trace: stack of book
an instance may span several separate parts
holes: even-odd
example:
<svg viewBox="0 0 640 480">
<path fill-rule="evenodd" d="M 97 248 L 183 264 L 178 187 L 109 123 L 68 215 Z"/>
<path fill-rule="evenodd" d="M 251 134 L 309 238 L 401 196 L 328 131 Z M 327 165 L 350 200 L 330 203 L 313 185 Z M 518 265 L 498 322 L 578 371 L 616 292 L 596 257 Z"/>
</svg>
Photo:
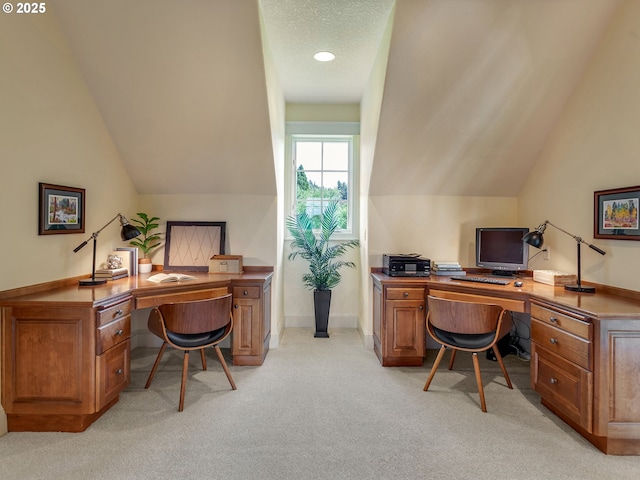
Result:
<svg viewBox="0 0 640 480">
<path fill-rule="evenodd" d="M 453 276 L 462 276 L 466 275 L 466 273 L 458 262 L 444 261 L 434 261 L 432 264 L 432 269 L 431 273 L 434 275 Z"/>
<path fill-rule="evenodd" d="M 129 276 L 128 270 L 125 266 L 121 268 L 109 269 L 97 269 L 95 273 L 95 278 L 100 278 L 109 280 L 113 280 Z"/>
<path fill-rule="evenodd" d="M 111 253 L 122 257 L 123 261 L 122 266 L 128 267 L 130 274 L 134 276 L 138 274 L 137 270 L 138 266 L 138 249 L 135 247 L 119 247 Z"/>
</svg>

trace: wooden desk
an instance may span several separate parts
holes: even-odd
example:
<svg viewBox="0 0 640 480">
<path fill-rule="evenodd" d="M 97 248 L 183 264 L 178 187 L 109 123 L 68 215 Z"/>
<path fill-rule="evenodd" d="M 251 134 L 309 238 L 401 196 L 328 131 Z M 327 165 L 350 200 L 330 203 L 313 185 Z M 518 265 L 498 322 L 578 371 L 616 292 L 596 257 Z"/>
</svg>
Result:
<svg viewBox="0 0 640 480">
<path fill-rule="evenodd" d="M 640 293 L 602 287 L 595 294 L 577 293 L 535 282 L 531 278 L 525 279 L 523 287 L 515 288 L 512 282 L 507 286 L 457 281 L 446 277 L 437 276 L 418 278 L 390 277 L 378 271 L 372 271 L 374 350 L 383 366 L 422 365 L 425 352 L 426 296 L 430 294 L 452 298 L 480 301 L 489 300 L 512 310 L 530 314 L 532 328 L 531 385 L 541 396 L 542 403 L 606 454 L 640 455 Z"/>
<path fill-rule="evenodd" d="M 113 281 L 94 287 L 79 287 L 76 280 L 29 287 L 4 294 L 0 303 L 2 326 L 2 403 L 6 413 L 9 431 L 83 431 L 119 400 L 119 393 L 129 384 L 131 311 L 170 302 L 203 299 L 233 293 L 234 328 L 231 347 L 234 365 L 262 365 L 269 347 L 271 318 L 271 289 L 272 269 L 246 267 L 244 274 L 218 274 L 198 273 L 195 280 L 177 283 L 156 284 L 145 280 L 152 274 L 143 274 Z"/>
</svg>

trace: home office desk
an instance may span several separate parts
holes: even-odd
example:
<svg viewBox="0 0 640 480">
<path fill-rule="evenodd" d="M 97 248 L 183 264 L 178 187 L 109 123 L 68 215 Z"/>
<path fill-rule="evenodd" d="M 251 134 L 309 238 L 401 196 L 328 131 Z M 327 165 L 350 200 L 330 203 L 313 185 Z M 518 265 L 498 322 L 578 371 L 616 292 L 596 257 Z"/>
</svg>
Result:
<svg viewBox="0 0 640 480">
<path fill-rule="evenodd" d="M 2 330 L 2 404 L 6 413 L 9 431 L 83 431 L 119 400 L 119 393 L 129 384 L 130 356 L 131 311 L 172 302 L 205 299 L 232 293 L 234 321 L 231 346 L 234 365 L 262 365 L 269 347 L 271 318 L 271 281 L 274 270 L 270 267 L 245 267 L 244 274 L 220 274 L 194 273 L 196 280 L 157 284 L 146 280 L 152 273 L 111 281 L 96 287 L 79 287 L 75 279 L 28 287 L 4 293 L 0 299 Z"/>
<path fill-rule="evenodd" d="M 448 277 L 390 277 L 373 268 L 373 324 L 374 350 L 383 366 L 422 365 L 425 353 L 427 295 L 463 300 L 496 303 L 509 310 L 531 314 L 531 385 L 540 396 L 543 404 L 606 454 L 640 455 L 640 293 L 603 286 L 594 294 L 573 292 L 525 279 L 522 287 L 514 287 L 513 281 L 507 286 L 457 281 Z"/>
</svg>

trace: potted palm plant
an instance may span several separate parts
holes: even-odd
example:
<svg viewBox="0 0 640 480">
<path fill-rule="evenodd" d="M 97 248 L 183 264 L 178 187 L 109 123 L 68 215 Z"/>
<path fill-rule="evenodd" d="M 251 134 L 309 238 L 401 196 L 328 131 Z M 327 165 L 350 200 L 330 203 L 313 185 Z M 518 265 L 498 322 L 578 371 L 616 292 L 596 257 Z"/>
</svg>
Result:
<svg viewBox="0 0 640 480">
<path fill-rule="evenodd" d="M 160 218 L 156 217 L 151 217 L 143 212 L 138 212 L 136 215 L 140 218 L 132 218 L 131 221 L 136 224 L 141 233 L 141 235 L 130 242 L 130 245 L 137 247 L 142 251 L 143 255 L 139 260 L 139 273 L 149 273 L 152 269 L 151 259 L 149 257 L 150 251 L 160 245 L 160 235 L 152 232 L 160 227 L 157 222 Z"/>
<path fill-rule="evenodd" d="M 342 279 L 339 271 L 342 267 L 355 268 L 355 263 L 348 261 L 338 260 L 348 249 L 359 245 L 359 240 L 349 240 L 341 242 L 332 242 L 331 238 L 339 227 L 338 210 L 339 204 L 336 200 L 327 205 L 321 216 L 320 223 L 320 228 L 317 234 L 313 231 L 313 220 L 305 211 L 288 217 L 286 223 L 287 228 L 293 238 L 290 245 L 292 250 L 288 257 L 291 261 L 298 256 L 309 262 L 309 272 L 301 276 L 305 287 L 314 290 L 314 299 L 316 330 L 314 336 L 325 338 L 330 337 L 327 331 L 331 297 L 331 290 L 339 284 Z"/>
</svg>

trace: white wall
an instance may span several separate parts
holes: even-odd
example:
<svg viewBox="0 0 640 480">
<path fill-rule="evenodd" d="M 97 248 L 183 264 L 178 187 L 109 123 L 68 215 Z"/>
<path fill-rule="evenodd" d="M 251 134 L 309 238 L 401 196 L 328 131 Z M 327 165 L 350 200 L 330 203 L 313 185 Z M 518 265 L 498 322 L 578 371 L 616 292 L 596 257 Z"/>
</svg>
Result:
<svg viewBox="0 0 640 480">
<path fill-rule="evenodd" d="M 285 117 L 286 105 L 266 33 L 262 15 L 260 17 L 261 25 L 262 43 L 267 90 L 273 152 L 273 158 L 276 184 L 277 200 L 276 247 L 274 269 L 274 275 L 272 285 L 272 310 L 271 337 L 270 346 L 274 348 L 278 347 L 284 327 L 284 315 L 283 311 L 284 295 L 284 280 L 281 272 L 284 260 L 283 255 L 284 223 L 284 188 L 285 169 L 284 165 L 285 159 Z"/>
<path fill-rule="evenodd" d="M 160 231 L 164 239 L 167 221 L 226 221 L 226 254 L 243 255 L 243 264 L 257 266 L 273 266 L 276 262 L 276 200 L 275 196 L 259 195 L 140 195 L 140 208 L 149 214 L 160 217 Z M 164 242 L 151 256 L 153 264 L 162 265 L 164 261 Z"/>
<path fill-rule="evenodd" d="M 0 290 L 84 274 L 91 271 L 91 243 L 75 255 L 73 249 L 120 212 L 128 216 L 134 211 L 137 197 L 91 96 L 72 59 L 56 23 L 52 15 L 2 15 L 0 27 L 0 101 L 0 157 L 2 164 L 0 179 L 0 196 L 5 218 L 3 233 L 0 237 L 0 248 L 3 253 Z M 86 234 L 38 235 L 38 181 L 86 189 Z M 105 258 L 113 243 L 122 244 L 119 239 L 119 223 L 115 223 L 101 233 L 98 242 L 98 255 Z"/>
<path fill-rule="evenodd" d="M 593 239 L 593 193 L 599 190 L 640 185 L 640 136 L 637 131 L 640 120 L 640 39 L 637 32 L 640 21 L 640 1 L 627 0 L 622 5 L 599 47 L 546 147 L 532 171 L 519 197 L 520 218 L 532 228 L 546 219 L 606 251 L 606 255 L 602 256 L 588 248 L 582 247 L 582 272 L 583 280 L 635 290 L 640 289 L 640 242 Z M 576 273 L 576 242 L 568 236 L 548 226 L 545 235 L 545 244 L 553 248 L 549 268 Z"/>
<path fill-rule="evenodd" d="M 128 216 L 135 212 L 137 197 L 98 111 L 74 62 L 53 15 L 13 15 L 0 16 L 0 189 L 0 202 L 3 206 L 4 221 L 0 241 L 1 260 L 0 291 L 85 274 L 91 272 L 92 252 L 91 243 L 74 255 L 73 249 L 120 212 Z M 38 235 L 38 182 L 78 187 L 86 189 L 86 230 L 85 234 Z M 115 222 L 100 234 L 98 241 L 97 258 L 105 258 L 112 247 L 124 245 L 119 239 L 119 223 Z M 6 432 L 6 418 L 0 405 L 0 434 Z"/>
<path fill-rule="evenodd" d="M 381 267 L 383 253 L 418 253 L 432 260 L 457 261 L 464 267 L 475 267 L 475 228 L 480 227 L 504 227 L 521 226 L 518 220 L 518 202 L 516 198 L 504 197 L 417 196 L 370 196 L 369 201 L 369 256 L 368 260 L 371 267 Z M 366 318 L 362 319 L 362 329 L 366 342 L 370 337 L 372 343 L 373 317 L 371 312 Z M 371 298 L 372 281 L 367 274 L 368 297 Z M 428 338 L 427 348 L 438 348 L 437 344 Z"/>
<path fill-rule="evenodd" d="M 417 196 L 371 196 L 369 203 L 369 259 L 371 266 L 382 266 L 382 254 L 387 253 L 418 253 L 433 260 L 457 261 L 464 267 L 475 266 L 475 228 L 482 227 L 520 226 L 518 220 L 518 202 L 516 198 L 502 197 Z"/>
<path fill-rule="evenodd" d="M 379 128 L 379 121 L 388 61 L 388 57 L 395 14 L 395 4 L 393 5 L 381 42 L 380 47 L 367 82 L 360 106 L 361 110 L 360 181 L 359 189 L 360 201 L 360 215 L 359 234 L 361 246 L 360 251 L 360 261 L 361 265 L 360 278 L 361 289 L 359 319 L 358 328 L 363 339 L 364 345 L 368 348 L 373 348 L 372 320 L 373 311 L 370 284 L 369 239 L 368 233 L 369 223 L 369 195 L 370 181 L 375 159 L 375 150 Z"/>
<path fill-rule="evenodd" d="M 288 256 L 291 252 L 289 240 L 285 234 L 284 243 L 284 261 L 282 268 L 284 281 L 283 288 L 285 327 L 306 327 L 311 328 L 315 326 L 313 291 L 305 288 L 302 283 L 301 276 L 308 271 L 308 263 L 299 258 L 289 262 Z M 342 282 L 332 290 L 332 297 L 329 322 L 329 328 L 356 328 L 358 324 L 360 289 L 359 273 L 362 267 L 359 255 L 359 248 L 349 250 L 342 259 L 356 263 L 356 269 L 341 268 Z M 286 111 L 286 121 L 291 122 L 359 122 L 359 106 L 355 104 L 287 104 Z M 283 196 L 287 193 L 281 192 Z"/>
</svg>

